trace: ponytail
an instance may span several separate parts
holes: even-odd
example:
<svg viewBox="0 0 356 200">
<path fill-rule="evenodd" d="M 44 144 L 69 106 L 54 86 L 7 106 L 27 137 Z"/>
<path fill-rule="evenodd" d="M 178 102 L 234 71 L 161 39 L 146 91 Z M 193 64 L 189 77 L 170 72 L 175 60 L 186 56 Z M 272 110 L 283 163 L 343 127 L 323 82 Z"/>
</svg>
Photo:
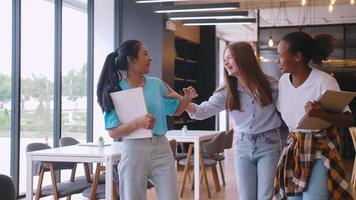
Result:
<svg viewBox="0 0 356 200">
<path fill-rule="evenodd" d="M 334 50 L 334 43 L 335 39 L 330 35 L 326 34 L 321 34 L 314 37 L 315 48 L 314 51 L 314 57 L 312 58 L 314 63 L 318 65 L 321 65 L 323 61 L 327 60 L 327 59 Z"/>
<path fill-rule="evenodd" d="M 119 84 L 123 77 L 120 71 L 127 71 L 129 65 L 128 58 L 136 58 L 138 55 L 138 51 L 142 44 L 140 41 L 134 40 L 128 40 L 121 44 L 118 49 L 114 52 L 110 53 L 106 58 L 97 84 L 97 101 L 101 108 L 103 112 L 110 111 L 114 109 L 113 103 L 111 99 L 110 92 L 121 91 L 122 89 Z"/>
<path fill-rule="evenodd" d="M 333 52 L 334 48 L 333 41 L 334 43 L 334 39 L 331 35 L 323 34 L 317 35 L 314 39 L 308 34 L 304 32 L 293 32 L 283 36 L 282 40 L 289 43 L 289 51 L 293 54 L 300 52 L 302 55 L 302 61 L 305 65 L 309 65 L 310 60 L 319 65 L 323 62 L 322 61 L 327 59 L 329 55 Z"/>
</svg>

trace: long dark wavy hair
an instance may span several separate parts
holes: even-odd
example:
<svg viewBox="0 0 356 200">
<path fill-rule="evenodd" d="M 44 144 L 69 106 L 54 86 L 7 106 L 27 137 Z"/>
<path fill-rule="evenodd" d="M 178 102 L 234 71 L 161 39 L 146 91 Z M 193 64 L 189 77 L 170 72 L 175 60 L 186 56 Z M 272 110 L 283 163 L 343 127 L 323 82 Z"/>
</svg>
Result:
<svg viewBox="0 0 356 200">
<path fill-rule="evenodd" d="M 327 34 L 323 34 L 317 35 L 313 38 L 308 34 L 304 32 L 293 32 L 286 35 L 281 39 L 289 44 L 289 52 L 293 54 L 293 55 L 299 51 L 302 55 L 302 60 L 304 65 L 308 65 L 311 59 L 315 64 L 321 65 L 323 61 L 327 59 L 334 49 L 334 44 L 335 40 L 332 36 Z"/>
<path fill-rule="evenodd" d="M 266 75 L 262 71 L 259 65 L 253 49 L 249 43 L 245 42 L 239 42 L 228 45 L 226 49 L 229 49 L 234 60 L 239 70 L 240 77 L 246 84 L 246 86 L 251 93 L 252 97 L 253 98 L 260 103 L 260 105 L 264 107 L 269 105 L 273 102 L 272 91 L 270 83 Z M 233 110 L 237 110 L 242 111 L 241 108 L 240 95 L 238 89 L 238 79 L 233 76 L 229 76 L 227 70 L 224 70 L 225 86 L 228 91 L 227 96 L 226 107 L 229 111 Z"/>
<path fill-rule="evenodd" d="M 110 96 L 110 92 L 118 91 L 122 90 L 119 84 L 123 77 L 120 71 L 127 71 L 129 66 L 128 59 L 137 58 L 139 50 L 142 45 L 142 42 L 135 40 L 127 40 L 120 45 L 117 50 L 107 55 L 106 59 L 101 72 L 97 86 L 97 101 L 101 108 L 103 112 L 110 111 L 114 109 L 113 103 Z"/>
</svg>

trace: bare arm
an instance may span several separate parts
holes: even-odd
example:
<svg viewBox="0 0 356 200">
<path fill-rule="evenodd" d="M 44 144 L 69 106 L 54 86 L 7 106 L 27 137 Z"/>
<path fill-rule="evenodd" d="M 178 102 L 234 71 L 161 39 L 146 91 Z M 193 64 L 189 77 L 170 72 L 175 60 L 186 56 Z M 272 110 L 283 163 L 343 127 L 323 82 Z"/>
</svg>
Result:
<svg viewBox="0 0 356 200">
<path fill-rule="evenodd" d="M 305 110 L 308 116 L 320 118 L 332 124 L 339 125 L 337 126 L 343 127 L 347 127 L 352 126 L 353 122 L 353 120 L 351 114 L 347 112 L 348 113 L 333 113 L 329 112 L 321 107 L 319 103 L 315 102 L 311 102 L 309 101 L 305 106 Z"/>
<path fill-rule="evenodd" d="M 155 119 L 152 115 L 148 114 L 147 114 L 133 120 L 128 123 L 124 124 L 122 124 L 114 128 L 108 130 L 110 137 L 114 138 L 126 136 L 137 129 L 141 128 L 148 129 L 152 129 L 154 125 Z"/>
</svg>

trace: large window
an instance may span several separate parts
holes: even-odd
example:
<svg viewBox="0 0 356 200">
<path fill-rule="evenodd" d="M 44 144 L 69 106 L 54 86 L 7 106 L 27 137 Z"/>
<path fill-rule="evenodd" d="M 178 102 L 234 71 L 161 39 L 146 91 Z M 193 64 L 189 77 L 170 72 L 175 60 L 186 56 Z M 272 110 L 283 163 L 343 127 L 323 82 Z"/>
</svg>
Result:
<svg viewBox="0 0 356 200">
<path fill-rule="evenodd" d="M 10 127 L 11 105 L 11 47 L 12 35 L 11 37 L 12 29 L 11 25 L 12 7 L 12 1 L 8 0 L 2 0 L 0 3 L 0 42 L 1 46 L 0 51 L 0 108 L 0 145 L 2 150 L 0 154 L 0 160 L 3 161 L 0 168 L 0 174 L 10 175 L 10 156 Z"/>
<path fill-rule="evenodd" d="M 93 55 L 93 49 L 88 49 L 94 42 L 93 38 L 88 36 L 93 36 L 92 29 L 88 30 L 88 24 L 93 27 L 93 21 L 87 21 L 95 16 L 88 11 L 88 7 L 92 8 L 94 1 L 82 0 L 62 0 L 62 12 L 55 13 L 57 4 L 52 0 L 24 0 L 20 1 L 0 0 L 0 143 L 1 149 L 0 160 L 4 161 L 0 167 L 0 174 L 14 175 L 14 179 L 17 195 L 24 194 L 26 187 L 26 146 L 31 143 L 45 143 L 52 147 L 59 142 L 52 139 L 67 136 L 73 137 L 81 142 L 85 142 L 87 137 L 87 116 L 93 108 L 87 106 L 87 98 L 96 98 L 87 93 L 87 76 L 92 79 L 92 69 L 88 70 L 88 54 Z M 97 47 L 95 51 L 93 60 L 98 61 L 100 70 L 106 54 L 113 50 L 114 27 L 114 0 L 101 0 L 95 2 L 95 6 L 99 6 L 97 10 L 93 9 L 96 13 L 97 26 L 95 30 Z M 56 63 L 61 69 L 62 88 L 58 88 L 55 82 L 59 70 L 55 69 L 55 56 L 61 56 L 61 62 Z M 20 85 L 20 99 L 11 99 L 12 82 L 15 86 Z M 61 114 L 61 133 L 53 127 L 54 117 L 57 118 L 57 114 Z M 58 108 L 54 101 L 61 98 L 61 113 L 54 113 Z M 51 184 L 49 175 L 45 175 L 43 185 Z M 61 177 L 63 179 L 69 179 L 68 170 L 65 170 Z M 20 117 L 20 123 L 11 123 L 11 115 L 16 120 Z M 55 16 L 60 16 L 61 27 L 56 22 Z M 36 188 L 38 177 L 34 176 L 34 188 Z M 17 167 L 17 160 L 10 160 L 19 156 L 19 167 Z M 83 170 L 79 168 L 76 174 L 81 174 Z M 19 147 L 16 138 L 20 136 Z M 102 113 L 98 117 L 102 122 Z M 12 104 L 17 108 L 12 111 Z M 21 38 L 14 40 L 19 34 Z M 14 113 L 18 108 L 20 113 Z M 10 166 L 14 167 L 10 173 Z M 55 46 L 59 41 L 61 45 Z M 90 59 L 89 66 L 93 64 Z M 56 46 L 59 53 L 55 52 Z M 94 133 L 89 132 L 89 137 Z M 20 128 L 20 134 L 16 129 Z M 20 183 L 18 189 L 16 183 Z M 14 71 L 16 76 L 11 75 Z M 12 124 L 14 129 L 10 130 Z M 93 106 L 97 108 L 97 103 Z"/>
<path fill-rule="evenodd" d="M 62 63 L 62 137 L 68 136 L 73 137 L 82 142 L 85 142 L 86 138 L 86 129 L 87 99 L 87 55 L 88 27 L 87 4 L 86 0 L 82 0 L 73 5 L 65 3 L 63 6 L 63 24 Z"/>
<path fill-rule="evenodd" d="M 26 176 L 26 147 L 29 143 L 36 142 L 45 143 L 53 147 L 53 88 L 54 66 L 54 5 L 52 1 L 36 0 L 28 1 L 22 1 L 21 26 L 21 93 L 20 126 L 21 130 L 20 137 L 20 181 L 19 179 L 20 186 L 19 193 L 25 192 Z"/>
</svg>

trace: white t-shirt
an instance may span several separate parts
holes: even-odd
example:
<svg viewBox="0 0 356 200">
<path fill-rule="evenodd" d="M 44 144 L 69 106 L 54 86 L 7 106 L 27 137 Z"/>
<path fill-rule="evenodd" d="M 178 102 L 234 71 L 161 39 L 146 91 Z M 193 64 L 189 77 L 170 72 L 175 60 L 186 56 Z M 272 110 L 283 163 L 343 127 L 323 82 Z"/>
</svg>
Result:
<svg viewBox="0 0 356 200">
<path fill-rule="evenodd" d="M 277 108 L 280 113 L 282 118 L 288 127 L 290 131 L 298 131 L 297 127 L 299 122 L 305 114 L 305 110 L 304 105 L 309 101 L 317 100 L 319 96 L 327 90 L 333 90 L 340 91 L 339 86 L 335 78 L 326 73 L 312 67 L 312 70 L 308 77 L 303 84 L 296 88 L 292 84 L 290 80 L 290 73 L 286 73 L 281 76 L 279 83 L 279 93 L 277 103 Z M 311 130 L 298 130 L 305 132 L 311 132 Z M 344 111 L 351 111 L 348 107 Z"/>
</svg>

